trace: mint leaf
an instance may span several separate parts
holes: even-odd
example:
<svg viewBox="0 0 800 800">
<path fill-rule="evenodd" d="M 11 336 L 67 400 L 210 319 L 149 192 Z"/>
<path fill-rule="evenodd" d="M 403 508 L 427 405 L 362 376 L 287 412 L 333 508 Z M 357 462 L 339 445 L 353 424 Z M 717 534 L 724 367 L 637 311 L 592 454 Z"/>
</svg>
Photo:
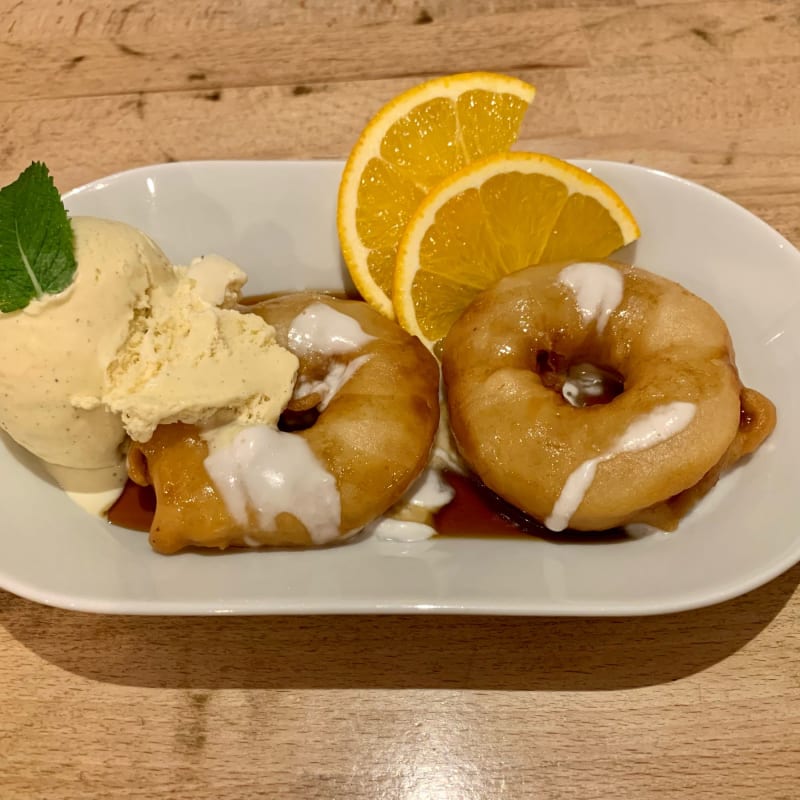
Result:
<svg viewBox="0 0 800 800">
<path fill-rule="evenodd" d="M 63 203 L 46 166 L 40 162 L 34 162 L 12 183 L 0 190 L 0 312 L 6 313 L 24 308 L 34 299 L 61 292 L 72 283 L 76 270 L 72 229 Z"/>
</svg>

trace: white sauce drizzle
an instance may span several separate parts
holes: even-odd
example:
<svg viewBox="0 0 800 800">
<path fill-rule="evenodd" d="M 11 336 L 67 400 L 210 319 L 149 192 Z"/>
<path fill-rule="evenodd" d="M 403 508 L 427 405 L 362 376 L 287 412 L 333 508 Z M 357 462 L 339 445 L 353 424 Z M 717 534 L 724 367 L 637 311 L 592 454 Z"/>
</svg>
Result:
<svg viewBox="0 0 800 800">
<path fill-rule="evenodd" d="M 569 287 L 575 295 L 579 313 L 584 326 L 588 326 L 595 319 L 598 333 L 602 333 L 610 316 L 622 300 L 624 288 L 623 276 L 619 271 L 606 264 L 591 262 L 577 262 L 566 267 L 559 273 L 558 282 Z"/>
<path fill-rule="evenodd" d="M 440 470 L 429 466 L 421 474 L 409 488 L 398 505 L 402 507 L 423 509 L 432 515 L 453 500 L 456 491 L 444 480 Z M 428 539 L 436 534 L 436 530 L 429 523 L 394 518 L 390 516 L 382 516 L 371 525 L 372 534 L 382 541 L 414 542 Z"/>
<path fill-rule="evenodd" d="M 345 364 L 341 362 L 333 362 L 324 378 L 320 380 L 301 381 L 295 390 L 294 395 L 299 398 L 316 393 L 320 394 L 321 400 L 318 406 L 319 411 L 324 411 L 338 392 L 361 366 L 369 360 L 370 355 L 362 355 Z"/>
<path fill-rule="evenodd" d="M 695 416 L 696 408 L 694 403 L 676 401 L 657 407 L 647 414 L 633 420 L 625 431 L 612 445 L 608 450 L 582 464 L 570 474 L 545 524 L 547 528 L 553 531 L 561 531 L 567 527 L 573 515 L 580 505 L 594 479 L 598 465 L 623 453 L 630 453 L 645 450 L 671 438 L 685 429 Z"/>
<path fill-rule="evenodd" d="M 341 501 L 335 478 L 319 462 L 305 439 L 297 435 L 283 432 L 267 426 L 250 426 L 242 429 L 226 444 L 215 448 L 213 438 L 208 439 L 211 451 L 204 461 L 205 468 L 221 495 L 232 517 L 242 526 L 249 525 L 249 510 L 255 513 L 259 528 L 274 529 L 277 515 L 283 512 L 291 513 L 305 526 L 314 544 L 323 544 L 338 538 L 341 518 Z"/>
<path fill-rule="evenodd" d="M 289 349 L 300 357 L 321 352 L 332 355 L 338 355 L 355 351 L 376 338 L 365 333 L 357 321 L 321 302 L 315 302 L 306 307 L 292 322 L 288 333 Z"/>
<path fill-rule="evenodd" d="M 405 520 L 401 520 L 389 517 L 379 517 L 371 526 L 371 531 L 375 538 L 381 541 L 407 543 L 427 540 L 433 537 L 436 533 L 435 529 L 427 523 Z"/>
<path fill-rule="evenodd" d="M 455 491 L 443 477 L 439 469 L 429 467 L 424 470 L 407 491 L 402 501 L 406 505 L 425 509 L 433 513 L 441 509 L 453 499 Z"/>
</svg>

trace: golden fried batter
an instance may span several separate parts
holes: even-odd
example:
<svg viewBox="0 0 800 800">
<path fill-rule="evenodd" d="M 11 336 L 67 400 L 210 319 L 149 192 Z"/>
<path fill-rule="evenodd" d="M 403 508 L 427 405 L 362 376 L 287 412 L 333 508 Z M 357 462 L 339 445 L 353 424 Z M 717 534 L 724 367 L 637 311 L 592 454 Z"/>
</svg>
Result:
<svg viewBox="0 0 800 800">
<path fill-rule="evenodd" d="M 597 467 L 568 523 L 575 530 L 600 530 L 640 520 L 669 529 L 716 481 L 722 469 L 758 447 L 775 426 L 775 409 L 767 399 L 741 385 L 726 324 L 710 305 L 675 283 L 637 268 L 605 261 L 622 278 L 619 299 L 605 316 L 582 315 L 576 292 L 564 283 L 564 264 L 536 266 L 509 276 L 478 296 L 450 331 L 443 346 L 443 370 L 452 428 L 458 447 L 467 463 L 494 492 L 541 521 L 549 520 L 570 476 L 593 459 Z M 621 376 L 623 391 L 607 403 L 575 408 L 554 388 L 562 384 L 546 371 L 554 364 L 563 369 L 586 362 Z M 614 453 L 634 422 L 674 404 L 694 406 L 692 419 L 684 428 L 654 444 L 631 452 Z"/>
<path fill-rule="evenodd" d="M 438 395 L 439 371 L 436 362 L 420 342 L 362 302 L 340 300 L 316 293 L 297 293 L 274 298 L 249 307 L 276 328 L 277 341 L 292 350 L 288 335 L 292 321 L 312 303 L 323 303 L 356 320 L 364 332 L 374 338 L 354 352 L 335 357 L 342 364 L 364 357 L 363 361 L 322 410 L 316 407 L 321 397 L 314 393 L 296 397 L 285 416 L 288 426 L 301 428 L 290 434 L 305 439 L 318 462 L 335 478 L 341 505 L 340 537 L 356 532 L 396 503 L 427 464 L 439 417 Z M 148 443 L 134 445 L 129 455 L 129 471 L 134 481 L 155 486 L 158 506 L 151 530 L 151 544 L 158 552 L 171 553 L 191 545 L 222 548 L 232 545 L 310 545 L 313 537 L 302 522 L 288 509 L 276 516 L 274 525 L 264 529 L 252 524 L 242 526 L 233 518 L 203 465 L 210 449 L 198 430 L 190 426 L 172 425 L 159 428 Z M 300 356 L 299 385 L 322 378 L 330 368 L 332 357 L 324 353 Z"/>
</svg>

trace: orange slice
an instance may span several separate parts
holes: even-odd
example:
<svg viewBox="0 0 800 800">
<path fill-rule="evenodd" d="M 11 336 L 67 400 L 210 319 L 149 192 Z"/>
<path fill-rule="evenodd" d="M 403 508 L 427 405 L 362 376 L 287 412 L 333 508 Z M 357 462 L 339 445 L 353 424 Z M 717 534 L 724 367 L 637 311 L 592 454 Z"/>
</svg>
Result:
<svg viewBox="0 0 800 800">
<path fill-rule="evenodd" d="M 502 276 L 533 264 L 571 259 L 599 259 L 640 237 L 636 220 L 617 194 L 610 187 L 586 171 L 551 156 L 531 153 L 502 153 L 477 161 L 445 180 L 429 193 L 410 218 L 399 248 L 393 287 L 394 306 L 399 323 L 433 349 L 476 294 L 494 284 Z"/>
<path fill-rule="evenodd" d="M 388 317 L 394 316 L 391 295 L 398 244 L 409 219 L 430 190 L 448 176 L 483 156 L 508 150 L 517 137 L 522 118 L 535 93 L 535 88 L 515 78 L 491 73 L 476 72 L 441 77 L 425 82 L 399 95 L 382 108 L 364 129 L 345 166 L 339 190 L 337 224 L 342 253 L 354 283 L 365 300 Z"/>
</svg>

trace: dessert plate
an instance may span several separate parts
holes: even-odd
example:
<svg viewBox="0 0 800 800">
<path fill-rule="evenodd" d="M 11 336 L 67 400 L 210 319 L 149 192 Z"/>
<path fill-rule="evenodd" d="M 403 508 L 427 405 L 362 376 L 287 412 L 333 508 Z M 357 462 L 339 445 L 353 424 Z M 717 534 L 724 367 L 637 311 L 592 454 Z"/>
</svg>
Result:
<svg viewBox="0 0 800 800">
<path fill-rule="evenodd" d="M 674 534 L 657 533 L 594 544 L 521 539 L 441 538 L 404 544 L 363 536 L 355 542 L 319 550 L 270 550 L 160 556 L 150 551 L 145 534 L 113 527 L 76 507 L 6 438 L 0 444 L 0 508 L 0 586 L 25 597 L 55 606 L 104 613 L 169 614 L 379 613 L 396 612 L 555 615 L 643 615 L 689 609 L 725 600 L 761 585 L 800 560 L 800 536 L 795 463 L 800 436 L 800 373 L 800 312 L 797 289 L 800 284 L 800 253 L 769 226 L 726 198 L 677 177 L 633 165 L 579 161 L 621 193 L 642 226 L 643 238 L 620 256 L 672 278 L 713 303 L 730 326 L 743 380 L 772 398 L 780 412 L 776 432 L 748 463 L 726 476 Z M 253 293 L 306 288 L 342 288 L 347 283 L 335 231 L 336 195 L 342 164 L 323 162 L 216 162 L 176 163 L 142 168 L 96 181 L 65 195 L 69 212 L 120 219 L 148 232 L 177 264 L 204 253 L 219 252 L 239 263 L 252 276 L 247 289 Z"/>
</svg>

